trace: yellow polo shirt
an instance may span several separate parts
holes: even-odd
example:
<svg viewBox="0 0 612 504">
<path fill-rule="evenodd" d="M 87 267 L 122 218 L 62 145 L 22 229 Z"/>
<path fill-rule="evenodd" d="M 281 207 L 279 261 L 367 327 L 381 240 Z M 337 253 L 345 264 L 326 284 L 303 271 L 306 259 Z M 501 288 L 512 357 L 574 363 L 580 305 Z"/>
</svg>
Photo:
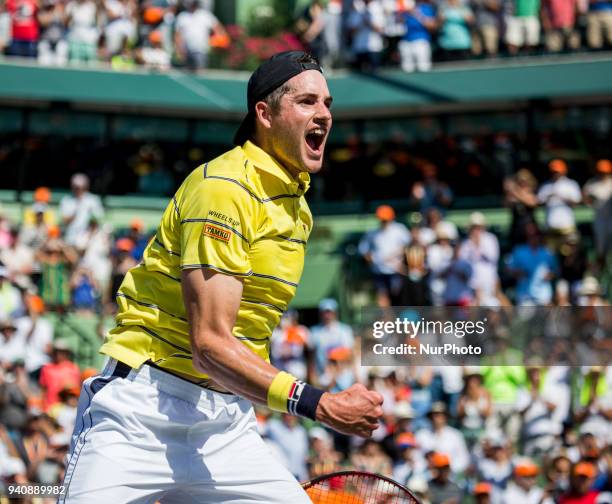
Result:
<svg viewBox="0 0 612 504">
<path fill-rule="evenodd" d="M 118 310 L 116 327 L 111 330 L 100 352 L 136 368 L 149 360 L 166 369 L 205 379 L 192 366 L 188 323 L 181 290 L 181 269 L 209 268 L 221 273 L 243 278 L 243 293 L 233 334 L 255 353 L 268 361 L 271 334 L 294 295 L 302 273 L 306 242 L 312 228 L 312 217 L 304 196 L 310 181 L 308 173 L 301 173 L 296 180 L 267 153 L 249 141 L 241 147 L 237 147 L 193 171 L 185 180 L 165 209 L 159 228 L 145 250 L 142 262 L 127 273 L 117 294 Z"/>
</svg>

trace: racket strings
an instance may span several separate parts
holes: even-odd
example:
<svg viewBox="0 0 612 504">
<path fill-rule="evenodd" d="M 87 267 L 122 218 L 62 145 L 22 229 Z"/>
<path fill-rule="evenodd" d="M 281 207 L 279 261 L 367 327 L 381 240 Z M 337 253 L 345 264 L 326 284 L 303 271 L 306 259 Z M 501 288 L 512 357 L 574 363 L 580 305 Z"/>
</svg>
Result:
<svg viewBox="0 0 612 504">
<path fill-rule="evenodd" d="M 372 475 L 356 474 L 335 476 L 319 481 L 305 490 L 314 504 L 419 504 L 416 500 L 402 488 L 390 482 Z"/>
</svg>

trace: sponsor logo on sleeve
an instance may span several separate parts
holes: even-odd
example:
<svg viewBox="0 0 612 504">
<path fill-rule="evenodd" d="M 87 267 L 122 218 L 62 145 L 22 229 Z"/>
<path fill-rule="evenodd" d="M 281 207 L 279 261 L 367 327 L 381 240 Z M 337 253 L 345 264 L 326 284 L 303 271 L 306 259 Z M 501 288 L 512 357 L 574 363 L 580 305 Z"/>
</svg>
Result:
<svg viewBox="0 0 612 504">
<path fill-rule="evenodd" d="M 205 223 L 203 231 L 203 235 L 208 236 L 219 241 L 223 242 L 228 243 L 232 235 L 232 231 L 214 225 L 209 223 Z"/>
</svg>

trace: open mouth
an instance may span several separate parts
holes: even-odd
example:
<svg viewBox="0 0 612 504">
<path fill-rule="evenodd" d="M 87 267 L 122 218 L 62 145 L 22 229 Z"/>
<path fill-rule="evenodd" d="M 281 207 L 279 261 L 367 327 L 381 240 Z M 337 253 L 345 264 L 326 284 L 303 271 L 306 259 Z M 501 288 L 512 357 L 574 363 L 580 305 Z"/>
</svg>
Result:
<svg viewBox="0 0 612 504">
<path fill-rule="evenodd" d="M 323 144 L 325 140 L 326 134 L 326 130 L 321 128 L 317 128 L 307 133 L 305 138 L 308 146 L 310 150 L 317 154 L 321 154 Z"/>
</svg>

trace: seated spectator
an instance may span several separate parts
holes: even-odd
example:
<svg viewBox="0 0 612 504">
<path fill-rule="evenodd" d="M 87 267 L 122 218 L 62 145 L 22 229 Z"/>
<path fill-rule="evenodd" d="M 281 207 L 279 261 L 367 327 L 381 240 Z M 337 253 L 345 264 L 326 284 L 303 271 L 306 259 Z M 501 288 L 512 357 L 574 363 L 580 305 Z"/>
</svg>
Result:
<svg viewBox="0 0 612 504">
<path fill-rule="evenodd" d="M 513 465 L 511 459 L 511 451 L 510 444 L 501 432 L 494 432 L 492 431 L 483 437 L 481 444 L 482 453 L 476 457 L 476 472 L 479 479 L 491 485 L 492 489 L 491 493 L 492 501 L 497 503 L 505 490 L 513 472 Z"/>
<path fill-rule="evenodd" d="M 453 457 L 441 452 L 435 452 L 431 457 L 431 462 L 433 477 L 429 482 L 429 492 L 432 504 L 459 504 L 463 495 L 463 491 L 459 485 L 453 481 L 451 476 L 452 458 Z"/>
<path fill-rule="evenodd" d="M 319 308 L 320 324 L 316 325 L 311 328 L 311 337 L 309 341 L 308 346 L 312 353 L 309 364 L 309 382 L 317 383 L 319 378 L 325 371 L 329 363 L 329 350 L 340 347 L 353 349 L 354 345 L 354 338 L 352 329 L 350 326 L 339 321 L 337 313 L 338 309 L 338 304 L 334 299 L 328 298 L 322 300 L 319 304 Z"/>
<path fill-rule="evenodd" d="M 511 254 L 508 266 L 510 272 L 517 280 L 516 295 L 516 303 L 520 305 L 531 304 L 546 306 L 552 302 L 553 295 L 552 280 L 556 276 L 558 268 L 556 258 L 547 248 L 542 245 L 540 233 L 535 224 L 531 224 L 526 227 L 527 244 L 515 246 Z"/>
<path fill-rule="evenodd" d="M 68 29 L 69 57 L 71 63 L 88 62 L 93 62 L 97 60 L 97 50 L 99 35 L 97 24 L 99 12 L 96 3 L 92 0 L 71 0 L 67 3 L 66 10 L 66 22 Z M 62 204 L 60 210 L 64 218 L 64 208 Z M 81 183 L 81 179 L 74 179 L 77 183 Z"/>
<path fill-rule="evenodd" d="M 163 48 L 162 32 L 159 30 L 154 30 L 149 33 L 148 38 L 149 46 L 139 48 L 136 52 L 136 61 L 148 68 L 159 71 L 166 71 L 170 69 L 171 63 L 171 58 L 167 51 Z"/>
<path fill-rule="evenodd" d="M 78 257 L 75 251 L 64 242 L 60 237 L 59 227 L 55 226 L 49 229 L 49 240 L 37 251 L 36 258 L 40 264 L 41 270 L 41 283 L 40 288 L 41 296 L 46 306 L 51 310 L 62 311 L 66 309 L 70 302 L 70 274 L 72 266 L 76 263 Z"/>
<path fill-rule="evenodd" d="M 436 228 L 436 243 L 429 246 L 427 256 L 427 266 L 430 273 L 429 279 L 430 297 L 434 306 L 440 306 L 444 304 L 445 300 L 444 296 L 446 291 L 447 283 L 446 273 L 455 257 L 455 247 L 452 245 L 449 231 L 443 223 L 439 223 Z"/>
<path fill-rule="evenodd" d="M 489 483 L 485 482 L 480 482 L 476 484 L 475 483 L 472 493 L 475 503 L 476 504 L 491 504 L 492 487 Z"/>
<path fill-rule="evenodd" d="M 535 193 L 537 182 L 535 178 L 528 169 L 522 168 L 511 178 L 504 181 L 505 205 L 510 208 L 512 215 L 512 220 L 509 235 L 512 244 L 520 244 L 526 241 L 525 229 L 528 224 L 536 222 L 535 217 L 535 210 L 538 204 L 537 197 Z"/>
<path fill-rule="evenodd" d="M 538 46 L 540 42 L 540 0 L 507 0 L 506 7 L 506 32 L 505 39 L 510 55 L 516 55 L 522 49 L 531 50 Z"/>
<path fill-rule="evenodd" d="M 326 56 L 327 52 L 325 33 L 326 20 L 324 2 L 321 0 L 312 0 L 308 6 L 303 11 L 296 23 L 296 31 L 300 40 L 304 45 L 308 52 L 320 61 L 323 61 Z"/>
<path fill-rule="evenodd" d="M 54 329 L 52 323 L 44 317 L 45 306 L 41 298 L 36 295 L 26 295 L 26 302 L 27 314 L 14 320 L 17 336 L 25 341 L 25 368 L 31 380 L 37 382 L 39 378 L 41 368 L 49 362 Z"/>
<path fill-rule="evenodd" d="M 498 54 L 500 34 L 501 16 L 501 0 L 471 0 L 471 7 L 474 13 L 475 25 L 472 38 L 472 50 L 473 54 L 478 55 L 494 56 Z"/>
<path fill-rule="evenodd" d="M 435 207 L 430 207 L 425 212 L 425 217 L 426 225 L 420 232 L 422 242 L 427 246 L 429 246 L 437 240 L 436 232 L 440 223 L 441 225 L 440 229 L 446 236 L 447 234 L 449 240 L 454 241 L 459 238 L 459 233 L 457 227 L 451 221 L 443 219 L 443 215 L 439 208 Z"/>
<path fill-rule="evenodd" d="M 267 435 L 269 439 L 276 443 L 284 454 L 288 462 L 288 470 L 299 480 L 306 480 L 308 477 L 306 462 L 308 454 L 308 439 L 307 432 L 296 415 L 282 414 L 281 419 L 273 418 L 268 421 Z"/>
<path fill-rule="evenodd" d="M 469 306 L 473 304 L 475 300 L 474 290 L 471 286 L 473 277 L 474 270 L 471 263 L 460 257 L 459 246 L 455 245 L 453 248 L 453 256 L 446 270 L 441 273 L 445 279 L 445 287 L 443 295 L 444 306 Z"/>
<path fill-rule="evenodd" d="M 0 55 L 3 55 L 11 42 L 11 27 L 12 21 L 11 16 L 7 8 L 6 2 L 1 2 L 0 5 Z"/>
<path fill-rule="evenodd" d="M 463 436 L 460 431 L 448 425 L 448 412 L 445 403 L 437 402 L 432 405 L 429 415 L 432 425 L 431 429 L 422 429 L 417 432 L 416 439 L 424 452 L 444 450 L 450 458 L 450 463 L 453 473 L 458 474 L 462 473 L 467 469 L 469 462 L 469 456 Z"/>
<path fill-rule="evenodd" d="M 121 45 L 119 52 L 111 56 L 110 57 L 111 69 L 118 71 L 131 71 L 135 68 L 136 62 L 133 49 L 130 42 L 128 38 L 124 38 Z"/>
<path fill-rule="evenodd" d="M 399 304 L 404 278 L 404 251 L 410 240 L 410 234 L 405 225 L 395 221 L 395 211 L 389 205 L 380 205 L 375 212 L 380 224 L 380 228 L 368 232 L 359 243 L 359 251 L 370 267 L 377 293 L 377 306 L 384 307 Z"/>
<path fill-rule="evenodd" d="M 201 7 L 197 0 L 184 0 L 183 3 L 185 9 L 177 16 L 174 35 L 175 39 L 175 47 L 177 54 L 182 62 L 191 70 L 199 70 L 207 67 L 210 48 L 209 41 L 211 33 L 225 35 L 226 33 L 224 28 L 214 14 L 208 9 Z"/>
<path fill-rule="evenodd" d="M 66 444 L 70 444 L 70 439 L 76 422 L 78 401 L 80 393 L 80 387 L 76 386 L 74 387 L 66 387 L 59 392 L 59 397 L 60 401 L 51 407 L 48 414 L 52 418 L 58 423 L 59 429 L 58 436 L 61 436 Z"/>
<path fill-rule="evenodd" d="M 593 207 L 595 211 L 595 218 L 593 222 L 593 231 L 596 250 L 598 256 L 601 262 L 609 250 L 612 250 L 612 231 L 609 224 L 612 220 L 612 162 L 607 159 L 600 159 L 596 164 L 596 175 L 587 181 L 583 188 L 583 198 L 585 203 Z"/>
<path fill-rule="evenodd" d="M 421 212 L 427 212 L 432 206 L 442 210 L 450 206 L 452 202 L 453 196 L 452 192 L 448 185 L 438 179 L 438 169 L 433 163 L 426 163 L 421 169 L 423 176 L 422 182 L 416 182 L 413 186 L 411 192 L 411 198 L 418 203 Z"/>
<path fill-rule="evenodd" d="M 443 56 L 446 59 L 463 59 L 469 56 L 472 43 L 471 40 L 471 26 L 474 21 L 474 17 L 470 7 L 458 0 L 448 0 L 441 5 L 438 11 L 438 16 L 440 29 L 438 39 L 438 44 L 445 52 Z"/>
<path fill-rule="evenodd" d="M 433 379 L 433 370 L 431 366 L 410 366 L 408 370 L 408 375 L 406 378 L 406 382 L 411 391 L 410 398 L 410 404 L 413 416 L 412 427 L 414 431 L 424 428 L 428 428 L 430 423 L 427 417 L 433 403 L 431 387 Z"/>
<path fill-rule="evenodd" d="M 315 425 L 309 432 L 310 445 L 312 455 L 308 458 L 309 478 L 313 478 L 341 470 L 342 455 L 334 449 L 333 440 L 330 434 L 323 428 Z"/>
<path fill-rule="evenodd" d="M 612 442 L 612 391 L 607 384 L 606 375 L 600 366 L 594 366 L 587 369 L 586 372 L 578 376 L 578 401 L 577 407 L 574 413 L 574 420 L 580 424 L 579 432 L 582 434 L 591 434 L 603 443 L 608 443 Z"/>
<path fill-rule="evenodd" d="M 432 504 L 431 499 L 429 493 L 429 487 L 427 479 L 420 477 L 416 476 L 408 480 L 406 484 L 407 488 L 409 488 L 420 504 Z"/>
<path fill-rule="evenodd" d="M 405 24 L 406 30 L 398 46 L 401 59 L 400 65 L 403 71 L 408 72 L 415 72 L 413 71 L 425 72 L 431 70 L 432 48 L 432 33 L 437 27 L 435 6 L 428 0 L 418 0 L 408 9 L 401 14 Z"/>
<path fill-rule="evenodd" d="M 402 485 L 406 485 L 411 478 L 417 477 L 428 478 L 428 471 L 427 464 L 420 450 L 414 434 L 407 432 L 400 432 L 395 439 L 395 445 L 399 455 L 399 459 L 393 468 L 393 479 Z"/>
<path fill-rule="evenodd" d="M 554 415 L 558 402 L 558 389 L 551 387 L 545 388 L 541 368 L 537 366 L 527 366 L 528 388 L 519 391 L 516 406 L 517 411 L 520 415 L 522 423 L 521 430 L 521 444 L 526 455 L 532 457 L 538 457 L 559 447 L 558 445 L 563 427 L 559 418 Z"/>
<path fill-rule="evenodd" d="M 53 225 L 57 224 L 57 218 L 54 210 L 49 206 L 51 199 L 51 191 L 46 187 L 41 186 L 36 189 L 33 194 L 33 201 L 32 205 L 24 210 L 22 225 L 26 227 L 33 225 L 37 222 L 37 214 L 42 211 L 43 215 L 43 222 L 48 225 Z"/>
<path fill-rule="evenodd" d="M 595 466 L 588 462 L 578 462 L 571 468 L 570 487 L 568 491 L 559 497 L 558 504 L 596 504 L 596 499 L 600 492 L 591 488 L 597 474 L 597 470 Z"/>
<path fill-rule="evenodd" d="M 548 497 L 553 499 L 553 502 L 558 502 L 561 495 L 569 489 L 569 478 L 571 470 L 571 462 L 569 458 L 562 454 L 560 454 L 553 457 L 550 461 L 545 474 L 547 483 L 545 488 L 546 494 Z"/>
<path fill-rule="evenodd" d="M 131 46 L 135 40 L 136 36 L 136 30 L 135 17 L 137 6 L 136 2 L 132 0 L 105 0 L 103 5 L 107 21 L 104 30 L 104 34 L 108 56 L 112 57 L 121 53 L 126 45 Z"/>
<path fill-rule="evenodd" d="M 108 225 L 100 225 L 99 221 L 96 217 L 92 217 L 85 232 L 76 239 L 75 246 L 78 252 L 81 256 L 79 266 L 90 271 L 97 286 L 97 290 L 105 301 L 108 297 L 108 290 L 110 281 L 112 266 L 110 258 L 111 246 L 111 240 L 110 231 Z"/>
<path fill-rule="evenodd" d="M 2 351 L 2 361 L 0 361 L 0 441 L 3 426 L 11 432 L 15 432 L 24 429 L 26 425 L 28 417 L 28 401 L 32 393 L 29 385 L 27 372 L 26 372 L 23 360 L 18 360 L 11 363 L 11 357 Z M 0 349 L 3 349 L 0 343 Z"/>
<path fill-rule="evenodd" d="M 0 319 L 6 319 L 10 317 L 18 316 L 23 310 L 23 305 L 21 295 L 18 288 L 10 281 L 8 268 L 0 265 Z"/>
<path fill-rule="evenodd" d="M 41 371 L 40 380 L 43 396 L 43 406 L 46 411 L 54 405 L 58 403 L 60 399 L 59 394 L 63 389 L 73 387 L 80 387 L 80 371 L 78 367 L 72 360 L 72 350 L 66 343 L 60 340 L 56 340 L 53 344 L 52 353 L 52 361 L 44 366 Z"/>
<path fill-rule="evenodd" d="M 356 471 L 363 471 L 378 474 L 389 477 L 393 474 L 391 459 L 383 450 L 380 444 L 373 439 L 366 439 L 352 456 L 350 460 L 351 464 Z"/>
<path fill-rule="evenodd" d="M 464 376 L 464 388 L 458 403 L 457 412 L 461 432 L 463 433 L 466 443 L 469 448 L 473 447 L 485 431 L 487 419 L 491 415 L 492 411 L 491 397 L 488 391 L 483 387 L 483 378 L 479 371 L 466 369 Z"/>
<path fill-rule="evenodd" d="M 4 425 L 0 424 L 0 492 L 6 493 L 6 486 L 11 485 L 26 485 L 29 481 L 27 477 L 27 469 L 15 444 Z"/>
<path fill-rule="evenodd" d="M 99 221 L 104 215 L 104 211 L 99 197 L 89 192 L 89 177 L 81 173 L 77 173 L 71 177 L 71 190 L 72 194 L 64 196 L 61 200 L 60 205 L 60 212 L 65 229 L 65 239 L 67 244 L 74 245 L 78 237 L 86 232 L 92 217 Z M 89 2 L 92 0 L 73 0 L 79 2 Z M 85 8 L 77 6 L 75 9 Z"/>
<path fill-rule="evenodd" d="M 426 245 L 422 239 L 421 229 L 421 222 L 414 222 L 410 230 L 410 244 L 405 248 L 406 272 L 406 277 L 404 281 L 403 291 L 401 295 L 401 304 L 404 306 L 425 306 L 430 304 L 429 297 L 427 277 L 428 272 L 426 263 L 427 251 Z"/>
<path fill-rule="evenodd" d="M 577 289 L 586 271 L 588 271 L 588 262 L 585 247 L 578 233 L 572 233 L 565 238 L 565 243 L 559 250 L 558 258 L 560 265 L 560 278 L 568 282 L 570 287 L 570 292 L 572 300 L 576 298 Z M 559 286 L 559 282 L 557 282 L 557 289 Z"/>
<path fill-rule="evenodd" d="M 91 271 L 82 267 L 77 269 L 73 272 L 70 283 L 72 298 L 72 307 L 78 311 L 94 311 L 97 307 L 99 295 L 96 282 Z"/>
<path fill-rule="evenodd" d="M 381 56 L 384 47 L 383 32 L 385 20 L 384 17 L 384 12 L 379 0 L 357 0 L 353 5 L 347 21 L 347 26 L 351 33 L 352 46 L 351 49 L 354 60 L 352 65 L 357 69 L 363 71 L 375 71 L 380 64 Z"/>
<path fill-rule="evenodd" d="M 273 332 L 271 340 L 271 354 L 273 364 L 279 369 L 288 372 L 294 376 L 301 380 L 307 380 L 307 374 L 306 353 L 310 337 L 310 331 L 304 326 L 299 324 L 298 319 L 298 311 L 291 309 L 282 315 L 279 325 Z"/>
<path fill-rule="evenodd" d="M 354 367 L 352 347 L 335 347 L 328 350 L 328 364 L 324 372 L 319 378 L 320 386 L 333 393 L 336 393 L 347 389 L 357 381 Z"/>
<path fill-rule="evenodd" d="M 49 225 L 45 222 L 46 206 L 41 203 L 35 203 L 32 207 L 32 221 L 30 225 L 24 222 L 21 228 L 18 241 L 35 252 L 48 240 Z M 33 266 L 33 273 L 40 274 L 40 266 L 35 259 Z"/>
<path fill-rule="evenodd" d="M 37 18 L 38 8 L 38 3 L 34 0 L 6 0 L 6 7 L 11 19 L 11 40 L 7 50 L 7 55 L 29 58 L 36 58 L 37 54 L 37 46 L 39 38 L 39 26 Z"/>
<path fill-rule="evenodd" d="M 459 257 L 469 263 L 473 270 L 470 285 L 476 296 L 476 303 L 482 306 L 494 306 L 498 304 L 496 296 L 499 283 L 498 269 L 499 251 L 499 241 L 494 234 L 486 230 L 487 222 L 483 214 L 479 212 L 473 212 L 470 216 L 470 226 L 467 239 L 461 245 L 459 251 Z"/>
<path fill-rule="evenodd" d="M 542 186 L 537 193 L 537 197 L 540 204 L 545 205 L 546 211 L 546 226 L 551 249 L 557 251 L 568 235 L 576 230 L 573 206 L 579 204 L 582 198 L 580 188 L 577 182 L 567 177 L 568 167 L 564 160 L 554 159 L 549 164 L 551 179 Z"/>
<path fill-rule="evenodd" d="M 43 65 L 56 66 L 65 66 L 68 61 L 68 54 L 69 50 L 66 38 L 65 11 L 65 6 L 63 2 L 59 0 L 44 0 L 38 14 L 38 19 L 41 31 L 38 47 L 38 62 Z"/>
<path fill-rule="evenodd" d="M 133 242 L 128 238 L 120 238 L 115 245 L 115 249 L 113 252 L 113 259 L 111 279 L 111 296 L 115 296 L 118 292 L 126 273 L 137 264 L 136 260 L 133 258 L 132 253 L 134 246 Z"/>
<path fill-rule="evenodd" d="M 23 288 L 31 285 L 30 276 L 34 268 L 34 252 L 31 248 L 24 244 L 19 239 L 19 229 L 14 227 L 11 231 L 12 238 L 10 246 L 4 249 L 0 249 L 0 262 L 7 268 L 9 276 L 15 283 Z"/>
<path fill-rule="evenodd" d="M 565 50 L 577 50 L 580 46 L 580 37 L 579 33 L 576 29 L 576 20 L 578 8 L 582 3 L 575 0 L 543 0 L 541 16 L 543 25 L 546 49 L 550 52 L 556 53 Z"/>
<path fill-rule="evenodd" d="M 513 479 L 509 483 L 502 495 L 502 504 L 513 504 L 519 502 L 523 504 L 545 504 L 544 500 L 544 490 L 536 485 L 536 478 L 539 472 L 538 466 L 531 459 L 523 459 L 516 463 L 513 472 Z M 551 500 L 547 498 L 546 504 L 553 504 Z"/>
<path fill-rule="evenodd" d="M 587 43 L 591 49 L 597 49 L 608 48 L 612 46 L 612 1 L 608 0 L 590 0 L 587 16 Z"/>
</svg>

